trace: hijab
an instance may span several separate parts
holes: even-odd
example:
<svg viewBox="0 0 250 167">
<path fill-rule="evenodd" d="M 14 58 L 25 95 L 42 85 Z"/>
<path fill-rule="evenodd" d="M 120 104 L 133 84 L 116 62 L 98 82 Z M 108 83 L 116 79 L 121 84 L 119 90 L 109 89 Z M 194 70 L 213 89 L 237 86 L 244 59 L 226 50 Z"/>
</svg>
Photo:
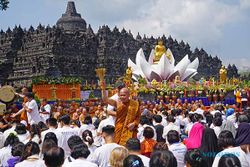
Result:
<svg viewBox="0 0 250 167">
<path fill-rule="evenodd" d="M 236 144 L 237 146 L 246 144 L 250 144 L 250 124 L 245 122 L 239 124 L 238 129 L 236 135 Z"/>
<path fill-rule="evenodd" d="M 202 137 L 204 126 L 200 123 L 195 123 L 191 129 L 190 133 L 189 134 L 189 138 L 185 140 L 185 143 L 188 150 L 192 149 L 199 148 L 201 144 Z"/>
</svg>

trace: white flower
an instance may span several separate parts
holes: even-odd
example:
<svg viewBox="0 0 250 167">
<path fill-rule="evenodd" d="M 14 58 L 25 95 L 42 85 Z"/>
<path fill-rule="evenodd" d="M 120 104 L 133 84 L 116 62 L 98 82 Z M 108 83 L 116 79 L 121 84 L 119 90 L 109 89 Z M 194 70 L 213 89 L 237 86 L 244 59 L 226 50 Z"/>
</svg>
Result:
<svg viewBox="0 0 250 167">
<path fill-rule="evenodd" d="M 148 62 L 146 59 L 142 49 L 139 49 L 139 50 L 136 55 L 136 64 L 131 61 L 129 58 L 128 62 L 128 66 L 132 67 L 133 75 L 133 79 L 137 80 L 139 76 L 141 76 L 145 78 L 150 82 L 154 79 L 158 81 L 167 80 L 174 80 L 177 75 L 180 76 L 181 81 L 184 81 L 192 77 L 197 74 L 197 70 L 199 63 L 199 61 L 197 57 L 192 63 L 189 59 L 187 54 L 175 67 L 174 64 L 176 63 L 172 53 L 169 48 L 166 53 L 168 56 L 164 54 L 161 56 L 160 61 L 156 64 L 153 63 L 154 54 L 154 50 L 151 51 Z"/>
</svg>

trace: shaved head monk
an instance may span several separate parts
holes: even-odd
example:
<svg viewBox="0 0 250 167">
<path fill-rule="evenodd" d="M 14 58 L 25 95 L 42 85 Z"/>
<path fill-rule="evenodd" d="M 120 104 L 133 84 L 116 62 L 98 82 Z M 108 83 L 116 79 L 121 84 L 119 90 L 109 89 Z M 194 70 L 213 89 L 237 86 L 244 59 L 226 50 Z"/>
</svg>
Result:
<svg viewBox="0 0 250 167">
<path fill-rule="evenodd" d="M 102 95 L 103 93 L 103 101 L 117 108 L 116 114 L 115 129 L 115 137 L 114 139 L 116 143 L 124 146 L 129 138 L 135 137 L 137 132 L 137 128 L 139 123 L 140 116 L 141 114 L 139 110 L 139 105 L 138 101 L 137 101 L 130 99 L 130 92 L 128 88 L 124 88 L 120 89 L 118 93 L 119 99 L 116 101 L 107 97 L 104 90 L 105 90 L 105 86 L 102 86 L 103 90 Z"/>
</svg>

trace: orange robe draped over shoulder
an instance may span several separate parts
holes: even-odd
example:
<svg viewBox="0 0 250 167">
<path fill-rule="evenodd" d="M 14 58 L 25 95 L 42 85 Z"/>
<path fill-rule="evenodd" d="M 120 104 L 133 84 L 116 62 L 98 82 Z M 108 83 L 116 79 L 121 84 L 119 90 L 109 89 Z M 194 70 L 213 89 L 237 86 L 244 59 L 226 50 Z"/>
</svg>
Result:
<svg viewBox="0 0 250 167">
<path fill-rule="evenodd" d="M 20 116 L 20 120 L 22 121 L 23 120 L 27 122 L 28 122 L 27 113 L 27 111 L 23 111 Z M 27 97 L 24 97 L 23 103 L 24 105 L 27 101 L 28 103 L 28 101 Z"/>
<path fill-rule="evenodd" d="M 139 110 L 139 105 L 138 101 L 132 100 L 131 100 L 126 104 L 124 104 L 120 102 L 117 103 L 116 119 L 115 126 L 115 142 L 120 145 L 125 145 L 127 140 L 130 138 L 131 138 L 137 133 L 137 129 L 139 122 L 140 116 L 141 114 Z M 135 123 L 135 126 L 133 130 L 129 130 L 127 127 L 128 123 L 129 125 L 131 123 Z"/>
</svg>

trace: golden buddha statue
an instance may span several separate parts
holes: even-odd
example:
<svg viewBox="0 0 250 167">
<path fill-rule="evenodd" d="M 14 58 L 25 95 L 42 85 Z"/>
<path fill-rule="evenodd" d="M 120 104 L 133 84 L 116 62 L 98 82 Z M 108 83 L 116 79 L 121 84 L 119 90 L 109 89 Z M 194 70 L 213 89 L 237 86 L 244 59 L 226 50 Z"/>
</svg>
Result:
<svg viewBox="0 0 250 167">
<path fill-rule="evenodd" d="M 161 40 L 159 40 L 157 45 L 155 47 L 154 58 L 153 62 L 156 63 L 158 63 L 163 54 L 165 54 L 167 58 L 171 61 L 171 56 L 167 51 L 166 53 L 166 49 L 164 45 L 163 46 L 163 41 Z"/>
<path fill-rule="evenodd" d="M 220 76 L 220 83 L 221 83 L 225 84 L 227 79 L 227 71 L 224 65 L 223 64 L 219 72 Z"/>
<path fill-rule="evenodd" d="M 181 79 L 179 75 L 176 75 L 174 81 L 175 84 L 177 84 L 181 83 Z"/>
<path fill-rule="evenodd" d="M 132 71 L 131 67 L 129 67 L 126 69 L 126 73 L 123 80 L 127 87 L 128 86 L 131 84 L 132 76 Z"/>
<path fill-rule="evenodd" d="M 154 78 L 151 82 L 151 84 L 153 88 L 157 88 L 159 84 Z"/>
<path fill-rule="evenodd" d="M 154 63 L 160 62 L 159 61 L 160 59 L 163 54 L 166 53 L 166 49 L 164 45 L 163 46 L 163 41 L 161 40 L 159 40 L 157 45 L 155 46 L 154 61 L 153 59 Z"/>
<path fill-rule="evenodd" d="M 128 67 L 126 70 L 126 77 L 129 79 L 133 78 L 132 77 L 132 71 L 131 67 Z"/>
</svg>

